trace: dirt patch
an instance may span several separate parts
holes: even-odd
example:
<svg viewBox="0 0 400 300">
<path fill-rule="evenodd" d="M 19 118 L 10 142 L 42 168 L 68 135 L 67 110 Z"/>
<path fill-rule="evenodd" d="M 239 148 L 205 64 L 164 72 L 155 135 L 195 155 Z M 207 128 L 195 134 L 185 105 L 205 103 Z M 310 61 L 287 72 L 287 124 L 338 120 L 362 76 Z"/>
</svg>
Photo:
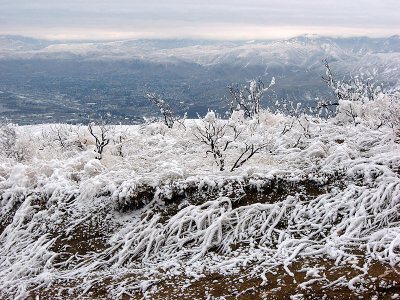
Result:
<svg viewBox="0 0 400 300">
<path fill-rule="evenodd" d="M 279 202 L 285 199 L 289 196 L 295 196 L 299 197 L 299 200 L 310 200 L 315 198 L 328 192 L 332 189 L 333 185 L 325 184 L 320 184 L 314 181 L 310 180 L 288 181 L 280 178 L 276 178 L 267 182 L 260 187 L 253 187 L 248 185 L 244 187 L 244 193 L 238 197 L 238 199 L 233 202 L 233 208 L 258 203 L 274 203 Z"/>
<path fill-rule="evenodd" d="M 299 299 L 370 299 L 374 296 L 378 299 L 399 299 L 400 291 L 400 271 L 377 261 L 373 262 L 365 273 L 362 269 L 364 260 L 361 256 L 356 259 L 336 265 L 333 260 L 326 258 L 303 259 L 297 261 L 288 267 L 294 276 L 289 275 L 283 266 L 276 267 L 271 273 L 266 272 L 267 283 L 263 285 L 263 281 L 260 276 L 250 275 L 250 271 L 257 266 L 249 266 L 232 275 L 213 273 L 202 274 L 200 279 L 182 276 L 173 276 L 166 279 L 154 279 L 155 284 L 151 286 L 145 291 L 138 291 L 121 295 L 122 299 L 163 299 L 290 299 L 291 296 L 295 296 Z M 53 284 L 50 289 L 40 289 L 30 294 L 31 300 L 38 296 L 44 299 L 50 299 L 60 297 L 64 299 L 85 299 L 114 299 L 108 289 L 125 280 L 128 288 L 129 282 L 136 284 L 141 281 L 139 275 L 129 274 L 119 278 L 107 278 L 100 281 L 95 284 L 83 294 L 69 289 L 80 283 L 74 283 L 61 282 Z"/>
<path fill-rule="evenodd" d="M 226 299 L 290 299 L 290 296 L 296 296 L 300 299 L 351 299 L 370 298 L 375 295 L 380 299 L 392 299 L 393 295 L 400 293 L 400 275 L 393 269 L 378 262 L 373 263 L 365 275 L 359 268 L 358 263 L 353 262 L 342 265 L 336 266 L 332 260 L 326 259 L 300 260 L 289 267 L 294 276 L 289 275 L 281 265 L 271 273 L 265 273 L 269 283 L 262 285 L 262 279 L 258 277 L 246 276 L 249 269 L 243 270 L 238 274 L 226 276 L 221 274 L 209 274 L 199 280 L 193 281 L 179 277 L 164 281 L 157 286 L 151 296 L 152 299 L 201 299 L 222 297 Z M 317 266 L 323 270 L 311 275 L 304 269 L 308 266 Z M 347 283 L 358 276 L 360 276 L 350 288 Z M 336 280 L 337 284 L 333 284 Z"/>
</svg>

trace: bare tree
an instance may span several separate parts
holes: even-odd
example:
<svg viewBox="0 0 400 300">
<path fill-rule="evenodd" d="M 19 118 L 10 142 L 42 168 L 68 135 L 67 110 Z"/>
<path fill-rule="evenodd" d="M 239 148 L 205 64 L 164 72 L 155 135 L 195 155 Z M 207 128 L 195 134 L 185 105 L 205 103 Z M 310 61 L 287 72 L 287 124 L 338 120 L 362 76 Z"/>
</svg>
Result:
<svg viewBox="0 0 400 300">
<path fill-rule="evenodd" d="M 261 101 L 264 93 L 268 91 L 275 83 L 275 78 L 272 78 L 270 84 L 266 87 L 261 79 L 257 80 L 251 80 L 248 87 L 247 85 L 242 86 L 234 85 L 228 86 L 231 98 L 227 100 L 230 111 L 232 112 L 236 110 L 243 110 L 246 116 L 250 118 L 258 114 L 261 108 Z"/>
<path fill-rule="evenodd" d="M 169 128 L 172 128 L 175 122 L 179 120 L 179 117 L 175 116 L 174 112 L 171 108 L 168 103 L 163 100 L 162 97 L 153 93 L 149 93 L 145 96 L 150 100 L 159 108 L 160 112 L 162 115 L 164 124 Z"/>
<path fill-rule="evenodd" d="M 109 135 L 111 128 L 111 126 L 105 124 L 105 123 L 102 119 L 99 125 L 94 124 L 96 123 L 91 121 L 88 125 L 88 129 L 89 133 L 93 136 L 95 140 L 96 150 L 95 150 L 98 155 L 95 157 L 100 160 L 102 158 L 102 154 L 104 149 L 104 147 L 108 145 L 110 141 Z"/>
</svg>

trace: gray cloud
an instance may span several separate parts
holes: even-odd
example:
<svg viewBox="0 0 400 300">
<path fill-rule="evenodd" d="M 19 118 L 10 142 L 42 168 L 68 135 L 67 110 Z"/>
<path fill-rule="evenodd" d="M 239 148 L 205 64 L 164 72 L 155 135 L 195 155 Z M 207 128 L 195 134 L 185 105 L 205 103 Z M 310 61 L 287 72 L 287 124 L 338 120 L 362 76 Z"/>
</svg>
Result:
<svg viewBox="0 0 400 300">
<path fill-rule="evenodd" d="M 390 0 L 377 1 L 373 0 L 333 0 L 273 1 L 245 0 L 217 1 L 206 0 L 200 1 L 164 1 L 160 0 L 132 1 L 121 0 L 111 1 L 100 0 L 72 1 L 17 0 L 15 1 L 1 1 L 0 6 L 0 33 L 7 33 L 59 38 L 101 38 L 146 37 L 155 38 L 182 37 L 231 39 L 285 37 L 306 33 L 312 33 L 328 35 L 359 35 L 382 36 L 400 33 L 399 2 Z"/>
</svg>

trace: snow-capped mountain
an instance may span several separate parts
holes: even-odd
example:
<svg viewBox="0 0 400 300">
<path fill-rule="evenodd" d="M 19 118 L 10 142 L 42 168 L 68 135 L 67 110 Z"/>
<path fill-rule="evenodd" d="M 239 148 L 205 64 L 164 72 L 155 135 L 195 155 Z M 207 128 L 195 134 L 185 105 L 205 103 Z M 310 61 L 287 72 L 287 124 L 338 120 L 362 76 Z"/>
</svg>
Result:
<svg viewBox="0 0 400 300">
<path fill-rule="evenodd" d="M 69 58 L 75 56 L 100 59 L 145 59 L 153 61 L 167 61 L 182 60 L 188 62 L 193 62 L 203 65 L 211 65 L 221 63 L 238 63 L 257 64 L 278 61 L 299 66 L 312 66 L 315 61 L 315 55 L 339 60 L 345 60 L 350 57 L 361 57 L 367 55 L 400 52 L 400 39 L 398 35 L 387 38 L 333 38 L 313 36 L 302 36 L 286 40 L 246 41 L 227 42 L 223 41 L 181 40 L 134 40 L 112 41 L 91 41 L 67 42 L 42 40 L 12 36 L 0 36 L 0 52 L 3 58 L 31 58 L 35 57 L 48 58 Z"/>
</svg>

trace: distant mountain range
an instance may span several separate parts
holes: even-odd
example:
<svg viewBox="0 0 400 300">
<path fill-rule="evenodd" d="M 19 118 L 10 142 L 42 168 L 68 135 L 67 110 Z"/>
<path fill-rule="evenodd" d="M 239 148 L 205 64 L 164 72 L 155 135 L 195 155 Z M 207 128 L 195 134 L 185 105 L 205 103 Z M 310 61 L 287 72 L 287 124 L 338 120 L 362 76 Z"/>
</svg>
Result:
<svg viewBox="0 0 400 300">
<path fill-rule="evenodd" d="M 286 40 L 226 41 L 180 40 L 73 41 L 53 41 L 2 35 L 0 40 L 0 116 L 21 123 L 39 123 L 47 121 L 68 122 L 76 123 L 100 116 L 107 116 L 111 122 L 137 123 L 145 116 L 156 115 L 156 111 L 145 97 L 146 92 L 157 92 L 173 103 L 180 113 L 186 107 L 192 117 L 196 112 L 203 113 L 209 108 L 223 112 L 225 108 L 222 99 L 227 93 L 226 86 L 232 83 L 244 83 L 253 78 L 260 78 L 269 83 L 273 75 L 277 80 L 273 92 L 268 96 L 278 99 L 284 97 L 303 102 L 311 100 L 317 96 L 330 97 L 329 91 L 322 83 L 320 77 L 324 74 L 323 59 L 328 59 L 332 69 L 340 78 L 346 75 L 371 74 L 388 88 L 399 86 L 400 78 L 400 37 L 378 38 L 357 37 L 353 38 L 334 38 L 314 36 L 302 36 Z"/>
</svg>

